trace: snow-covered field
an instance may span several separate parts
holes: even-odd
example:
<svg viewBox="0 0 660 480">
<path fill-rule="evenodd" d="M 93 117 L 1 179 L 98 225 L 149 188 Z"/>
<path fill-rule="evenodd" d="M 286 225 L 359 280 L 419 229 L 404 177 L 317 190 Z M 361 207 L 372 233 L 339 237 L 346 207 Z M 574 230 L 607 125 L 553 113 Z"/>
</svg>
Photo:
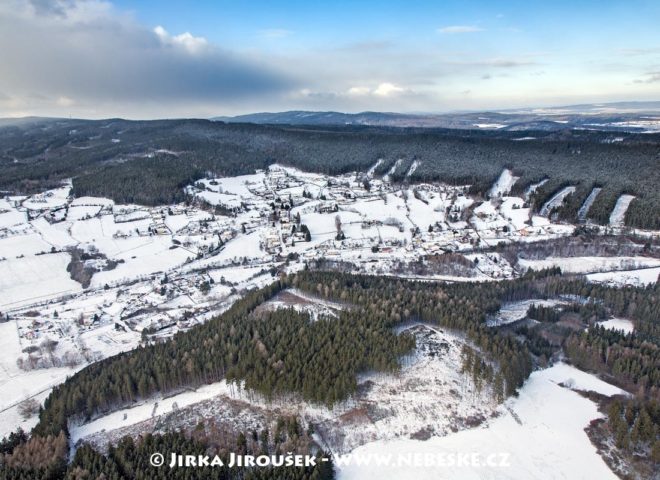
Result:
<svg viewBox="0 0 660 480">
<path fill-rule="evenodd" d="M 0 293 L 0 308 L 14 308 L 45 300 L 58 295 L 74 293 L 82 291 L 81 285 L 70 278 L 66 269 L 71 257 L 65 253 L 56 253 L 36 256 L 31 256 L 15 259 L 9 259 L 0 263 Z"/>
<path fill-rule="evenodd" d="M 66 182 L 68 183 L 63 187 L 47 191 L 40 194 L 34 195 L 25 200 L 21 205 L 29 210 L 39 211 L 43 210 L 56 208 L 65 206 L 67 203 L 67 198 L 70 194 L 71 186 L 70 182 Z"/>
<path fill-rule="evenodd" d="M 660 267 L 660 259 L 648 257 L 549 257 L 543 260 L 533 260 L 519 259 L 520 266 L 526 269 L 530 268 L 536 270 L 554 267 L 560 267 L 564 273 L 582 273 L 609 272 L 623 270 L 630 270 L 642 268 Z"/>
<path fill-rule="evenodd" d="M 600 322 L 597 324 L 607 329 L 613 330 L 617 330 L 621 331 L 626 334 L 634 332 L 634 325 L 631 321 L 627 319 L 617 318 L 613 318 L 608 320 Z"/>
<path fill-rule="evenodd" d="M 594 479 L 617 479 L 599 455 L 584 431 L 591 420 L 602 417 L 594 403 L 570 389 L 591 390 L 610 396 L 623 391 L 575 368 L 559 363 L 548 369 L 534 372 L 522 388 L 518 397 L 510 399 L 499 409 L 500 415 L 481 427 L 423 441 L 408 439 L 372 442 L 352 451 L 353 460 L 347 459 L 348 465 L 338 467 L 338 478 L 344 480 L 370 478 L 403 480 L 410 479 L 420 480 L 441 478 L 526 480 L 531 478 Z M 411 458 L 418 467 L 410 467 L 407 461 Z M 443 457 L 445 464 L 439 465 Z M 561 387 L 560 383 L 571 387 Z M 360 465 L 359 461 L 369 463 Z"/>
<path fill-rule="evenodd" d="M 643 286 L 657 282 L 660 275 L 660 267 L 656 267 L 654 268 L 647 268 L 634 270 L 616 271 L 590 274 L 586 277 L 591 281 L 601 283 L 605 283 L 613 285 L 626 285 Z"/>
<path fill-rule="evenodd" d="M 516 322 L 525 318 L 528 310 L 532 305 L 547 307 L 552 307 L 558 305 L 564 305 L 568 303 L 567 301 L 559 299 L 543 300 L 545 299 L 529 299 L 531 300 L 526 300 L 507 303 L 502 306 L 495 316 L 486 320 L 486 326 L 493 327 L 505 325 Z"/>
<path fill-rule="evenodd" d="M 21 224 L 26 222 L 27 216 L 25 212 L 11 211 L 7 211 L 9 212 L 0 213 L 0 228 L 6 228 Z"/>
<path fill-rule="evenodd" d="M 19 425 L 29 430 L 36 422 L 36 418 L 29 419 L 25 422 L 18 413 L 18 404 L 28 398 L 34 398 L 41 402 L 47 395 L 52 387 L 62 382 L 76 370 L 69 368 L 55 368 L 36 370 L 26 372 L 18 368 L 16 361 L 22 354 L 22 345 L 19 336 L 16 322 L 10 321 L 0 323 L 0 373 L 0 438 L 15 430 Z"/>
<path fill-rule="evenodd" d="M 515 197 L 504 197 L 500 209 L 501 213 L 505 219 L 509 221 L 515 230 L 521 230 L 525 229 L 530 218 L 530 208 L 523 208 L 524 202 L 521 198 Z"/>
</svg>

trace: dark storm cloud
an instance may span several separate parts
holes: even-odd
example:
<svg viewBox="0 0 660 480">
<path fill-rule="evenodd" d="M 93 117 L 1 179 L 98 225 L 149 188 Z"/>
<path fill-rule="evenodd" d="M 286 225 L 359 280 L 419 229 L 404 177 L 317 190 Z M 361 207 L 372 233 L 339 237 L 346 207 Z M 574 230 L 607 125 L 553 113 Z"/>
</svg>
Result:
<svg viewBox="0 0 660 480">
<path fill-rule="evenodd" d="M 98 1 L 62 1 L 32 0 L 28 3 L 16 0 L 0 6 L 0 63 L 2 70 L 0 77 L 0 91 L 9 92 L 14 99 L 29 101 L 29 95 L 38 94 L 57 102 L 63 99 L 70 103 L 106 102 L 165 101 L 172 99 L 179 101 L 230 101 L 243 97 L 270 94 L 290 89 L 296 82 L 257 59 L 247 59 L 209 44 L 203 39 L 189 34 L 171 35 L 161 28 L 153 31 L 136 23 L 132 18 L 115 13 L 109 4 Z"/>
</svg>

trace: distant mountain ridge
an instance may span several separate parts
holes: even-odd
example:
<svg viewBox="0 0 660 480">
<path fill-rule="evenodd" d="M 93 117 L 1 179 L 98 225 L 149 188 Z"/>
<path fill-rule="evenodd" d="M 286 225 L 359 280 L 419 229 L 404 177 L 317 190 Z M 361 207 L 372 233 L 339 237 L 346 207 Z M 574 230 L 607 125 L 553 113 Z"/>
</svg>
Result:
<svg viewBox="0 0 660 480">
<path fill-rule="evenodd" d="M 438 128 L 524 130 L 561 130 L 570 128 L 615 131 L 638 132 L 660 132 L 660 101 L 653 102 L 622 102 L 599 104 L 586 104 L 544 108 L 475 112 L 461 112 L 434 114 L 410 114 L 390 112 L 374 112 L 346 113 L 331 111 L 306 111 L 264 112 L 228 117 L 216 117 L 211 120 L 232 123 L 248 123 L 282 125 L 355 125 L 389 127 L 415 127 Z"/>
<path fill-rule="evenodd" d="M 231 122 L 270 124 L 296 124 L 319 125 L 381 125 L 404 119 L 411 122 L 420 120 L 424 118 L 435 118 L 437 115 L 427 115 L 403 114 L 391 112 L 372 112 L 368 111 L 354 114 L 331 111 L 311 111 L 296 110 L 281 112 L 262 112 L 231 117 L 216 117 L 211 120 Z"/>
</svg>

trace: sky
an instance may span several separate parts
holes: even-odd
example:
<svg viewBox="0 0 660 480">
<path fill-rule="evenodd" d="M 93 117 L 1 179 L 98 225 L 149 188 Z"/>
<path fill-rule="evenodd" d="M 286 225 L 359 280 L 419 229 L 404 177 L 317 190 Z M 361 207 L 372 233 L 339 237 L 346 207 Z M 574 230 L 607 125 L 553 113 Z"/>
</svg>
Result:
<svg viewBox="0 0 660 480">
<path fill-rule="evenodd" d="M 537 0 L 335 1 L 261 0 L 239 1 L 209 0 L 0 0 L 0 117 L 32 115 L 89 118 L 119 117 L 140 119 L 219 116 L 265 111 L 305 110 L 427 112 L 504 109 L 637 100 L 660 100 L 660 2 L 655 0 Z"/>
</svg>

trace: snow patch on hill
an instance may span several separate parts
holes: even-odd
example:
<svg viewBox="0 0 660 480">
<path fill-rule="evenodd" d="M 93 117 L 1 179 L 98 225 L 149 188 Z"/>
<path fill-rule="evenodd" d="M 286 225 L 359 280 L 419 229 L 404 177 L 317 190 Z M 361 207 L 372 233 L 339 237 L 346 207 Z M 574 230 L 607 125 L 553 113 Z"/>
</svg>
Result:
<svg viewBox="0 0 660 480">
<path fill-rule="evenodd" d="M 539 213 L 542 216 L 548 216 L 554 208 L 559 207 L 567 196 L 575 191 L 577 187 L 569 186 L 564 188 L 555 194 L 550 200 L 545 203 Z"/>
<path fill-rule="evenodd" d="M 406 439 L 373 442 L 354 450 L 353 454 L 373 461 L 368 465 L 349 464 L 338 468 L 338 478 L 342 480 L 369 478 L 405 480 L 409 479 L 420 480 L 443 478 L 525 480 L 532 478 L 617 479 L 599 455 L 584 430 L 591 420 L 602 417 L 594 402 L 558 384 L 570 385 L 579 390 L 592 390 L 609 396 L 623 391 L 575 368 L 559 363 L 548 369 L 534 372 L 522 388 L 518 397 L 510 399 L 499 410 L 501 415 L 484 426 L 425 441 Z M 474 455 L 483 463 L 479 465 L 470 461 L 459 464 L 422 468 L 398 467 L 392 462 L 401 456 L 427 454 L 435 456 L 439 454 Z M 388 464 L 379 465 L 373 460 L 380 455 L 382 459 L 389 455 L 392 460 Z M 496 455 L 492 459 L 507 458 L 504 463 L 487 464 L 488 455 Z"/>
<path fill-rule="evenodd" d="M 287 308 L 292 308 L 297 311 L 307 313 L 311 316 L 312 320 L 317 320 L 320 316 L 329 317 L 338 317 L 338 312 L 345 307 L 338 303 L 314 296 L 295 288 L 290 288 L 278 293 L 276 296 L 259 306 L 256 311 L 265 310 L 271 310 Z"/>
<path fill-rule="evenodd" d="M 169 413 L 176 409 L 192 405 L 217 396 L 229 394 L 230 389 L 225 381 L 221 381 L 165 398 L 159 397 L 143 402 L 133 407 L 120 410 L 94 420 L 83 425 L 75 426 L 70 429 L 71 443 L 75 445 L 78 440 L 100 432 L 109 431 L 139 423 L 154 417 Z"/>
<path fill-rule="evenodd" d="M 529 185 L 525 192 L 525 198 L 528 199 L 534 192 L 548 181 L 548 179 L 546 178 L 536 183 Z"/>
<path fill-rule="evenodd" d="M 634 332 L 634 325 L 631 321 L 627 319 L 617 318 L 613 318 L 608 320 L 600 322 L 597 324 L 603 327 L 610 330 L 617 330 L 621 331 L 626 334 Z"/>
<path fill-rule="evenodd" d="M 603 188 L 593 188 L 589 195 L 585 200 L 583 204 L 580 208 L 578 212 L 578 221 L 585 221 L 587 217 L 588 212 L 595 200 L 598 195 Z"/>
<path fill-rule="evenodd" d="M 419 166 L 421 162 L 417 161 L 419 160 L 414 160 L 410 166 L 408 170 L 405 175 L 406 179 L 407 178 L 413 175 L 416 170 Z"/>
<path fill-rule="evenodd" d="M 489 196 L 492 198 L 502 197 L 510 192 L 512 187 L 519 178 L 512 175 L 512 171 L 508 169 L 504 169 L 499 177 L 495 183 L 494 183 L 489 192 Z"/>
<path fill-rule="evenodd" d="M 383 178 L 384 181 L 390 181 L 391 175 L 393 175 L 403 162 L 403 159 L 397 159 L 387 172 L 385 176 Z"/>
<path fill-rule="evenodd" d="M 558 305 L 564 305 L 570 303 L 564 300 L 558 299 L 545 300 L 543 299 L 532 299 L 506 303 L 500 309 L 492 318 L 488 318 L 486 322 L 486 326 L 493 327 L 505 325 L 516 322 L 525 318 L 530 307 L 534 305 L 536 306 L 551 307 Z"/>
<path fill-rule="evenodd" d="M 381 159 L 378 159 L 376 163 L 369 168 L 367 172 L 366 172 L 368 177 L 373 177 L 374 173 L 383 162 L 385 160 Z"/>
<path fill-rule="evenodd" d="M 406 361 L 400 373 L 396 375 L 374 374 L 364 375 L 359 379 L 358 394 L 343 406 L 344 410 L 340 415 L 334 414 L 329 418 L 319 419 L 317 415 L 310 416 L 323 443 L 335 453 L 345 453 L 370 441 L 400 438 L 427 438 L 444 435 L 482 423 L 493 413 L 495 406 L 489 386 L 478 392 L 471 381 L 461 373 L 461 352 L 464 342 L 461 338 L 447 331 L 426 325 L 417 324 L 408 330 L 415 335 L 417 346 L 414 356 Z"/>
<path fill-rule="evenodd" d="M 630 204 L 634 200 L 635 196 L 631 195 L 621 195 L 618 199 L 609 219 L 609 224 L 614 227 L 623 227 L 624 223 L 625 215 Z"/>
</svg>

